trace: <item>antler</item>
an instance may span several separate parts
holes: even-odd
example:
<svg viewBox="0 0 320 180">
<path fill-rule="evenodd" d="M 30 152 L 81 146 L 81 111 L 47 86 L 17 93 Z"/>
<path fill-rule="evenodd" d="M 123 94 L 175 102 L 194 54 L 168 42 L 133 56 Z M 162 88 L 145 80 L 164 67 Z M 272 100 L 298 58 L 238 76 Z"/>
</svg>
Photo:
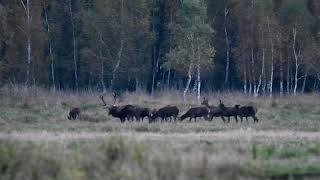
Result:
<svg viewBox="0 0 320 180">
<path fill-rule="evenodd" d="M 108 106 L 107 105 L 104 99 L 103 95 L 100 95 L 100 99 L 101 99 L 104 105 L 104 106 Z"/>
<path fill-rule="evenodd" d="M 115 92 L 114 91 L 112 95 L 113 99 L 113 104 L 115 104 L 118 96 L 119 95 Z"/>
</svg>

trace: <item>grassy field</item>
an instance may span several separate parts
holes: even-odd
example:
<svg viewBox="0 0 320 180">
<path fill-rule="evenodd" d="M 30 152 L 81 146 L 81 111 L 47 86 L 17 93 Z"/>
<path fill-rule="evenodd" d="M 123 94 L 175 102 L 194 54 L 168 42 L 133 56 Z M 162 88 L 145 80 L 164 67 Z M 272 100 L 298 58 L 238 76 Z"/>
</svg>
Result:
<svg viewBox="0 0 320 180">
<path fill-rule="evenodd" d="M 237 123 L 232 119 L 230 124 L 224 124 L 221 119 L 217 118 L 210 122 L 205 121 L 168 123 L 128 122 L 122 124 L 117 120 L 107 115 L 107 111 L 102 108 L 98 93 L 92 92 L 82 92 L 78 93 L 43 90 L 39 88 L 7 87 L 1 89 L 0 120 L 0 179 L 175 179 L 320 179 L 320 94 L 313 94 L 273 98 L 265 97 L 255 98 L 236 93 L 220 94 L 211 93 L 206 95 L 209 99 L 209 104 L 216 105 L 220 97 L 228 105 L 239 104 L 243 105 L 250 104 L 258 107 L 258 113 L 259 123 L 254 124 L 251 118 L 249 123 Z M 187 102 L 182 101 L 180 92 L 173 91 L 157 93 L 153 98 L 142 93 L 124 94 L 118 104 L 130 103 L 148 107 L 155 108 L 170 104 L 179 106 L 180 115 L 190 107 L 199 105 L 198 101 L 191 96 Z M 78 106 L 83 110 L 81 120 L 75 121 L 68 121 L 66 117 L 70 108 Z M 106 100 L 111 103 L 111 95 L 105 95 Z"/>
</svg>

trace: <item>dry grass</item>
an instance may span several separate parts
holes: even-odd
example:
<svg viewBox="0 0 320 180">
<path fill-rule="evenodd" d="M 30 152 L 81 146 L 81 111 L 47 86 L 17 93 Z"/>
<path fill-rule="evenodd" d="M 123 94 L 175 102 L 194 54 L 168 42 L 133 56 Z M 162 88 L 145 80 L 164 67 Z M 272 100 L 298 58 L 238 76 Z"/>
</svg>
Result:
<svg viewBox="0 0 320 180">
<path fill-rule="evenodd" d="M 300 95 L 296 97 L 291 97 L 271 98 L 267 97 L 255 98 L 236 93 L 230 94 L 205 94 L 209 99 L 211 105 L 217 104 L 219 98 L 223 99 L 226 104 L 231 106 L 235 104 L 239 104 L 244 105 L 251 104 L 258 107 L 258 117 L 261 121 L 257 124 L 252 124 L 252 120 L 248 123 L 236 124 L 234 120 L 229 124 L 223 124 L 220 118 L 215 118 L 213 122 L 208 122 L 200 121 L 196 123 L 164 123 L 148 124 L 147 122 L 139 123 L 130 123 L 120 124 L 118 119 L 108 116 L 106 110 L 102 108 L 101 102 L 98 97 L 101 94 L 94 92 L 82 92 L 76 93 L 44 90 L 39 88 L 28 88 L 15 86 L 11 88 L 7 87 L 1 89 L 0 103 L 0 129 L 2 132 L 35 130 L 58 131 L 75 131 L 80 132 L 85 131 L 89 132 L 94 131 L 104 132 L 117 131 L 130 131 L 171 133 L 212 132 L 245 128 L 249 127 L 258 130 L 287 130 L 310 131 L 318 131 L 320 127 L 319 119 L 320 115 L 320 95 L 316 94 Z M 195 98 L 189 97 L 190 100 L 184 102 L 181 97 L 181 92 L 174 91 L 170 92 L 160 92 L 153 97 L 142 93 L 136 93 L 132 94 L 126 93 L 122 96 L 117 104 L 124 104 L 129 103 L 148 107 L 152 109 L 161 107 L 169 104 L 178 106 L 180 110 L 180 115 L 192 106 L 198 106 L 199 102 Z M 66 117 L 69 110 L 73 107 L 80 107 L 82 110 L 82 117 L 80 121 L 75 122 L 67 121 Z M 107 102 L 112 102 L 111 95 L 106 94 L 105 97 Z"/>
<path fill-rule="evenodd" d="M 312 94 L 272 98 L 266 97 L 254 98 L 238 93 L 223 94 L 219 93 L 212 93 L 204 95 L 209 98 L 210 104 L 217 104 L 219 98 L 223 99 L 226 105 L 243 104 L 251 104 L 258 107 L 258 113 L 259 123 L 253 124 L 252 120 L 248 123 L 235 123 L 234 119 L 230 124 L 225 124 L 218 118 L 211 122 L 206 121 L 169 123 L 128 122 L 121 124 L 118 120 L 108 116 L 106 111 L 102 108 L 98 92 L 66 92 L 47 90 L 39 88 L 11 87 L 7 86 L 0 90 L 0 179 L 235 179 L 296 178 L 317 179 L 320 174 L 320 113 L 320 107 L 319 94 Z M 153 98 L 141 92 L 131 94 L 126 92 L 120 99 L 119 104 L 131 103 L 152 108 L 157 108 L 170 104 L 178 106 L 181 111 L 180 115 L 190 107 L 200 105 L 194 97 L 190 96 L 187 102 L 182 101 L 181 92 L 173 91 L 159 92 Z M 66 117 L 69 109 L 78 106 L 83 110 L 81 121 L 68 121 Z M 105 95 L 107 102 L 113 102 L 109 94 Z"/>
</svg>

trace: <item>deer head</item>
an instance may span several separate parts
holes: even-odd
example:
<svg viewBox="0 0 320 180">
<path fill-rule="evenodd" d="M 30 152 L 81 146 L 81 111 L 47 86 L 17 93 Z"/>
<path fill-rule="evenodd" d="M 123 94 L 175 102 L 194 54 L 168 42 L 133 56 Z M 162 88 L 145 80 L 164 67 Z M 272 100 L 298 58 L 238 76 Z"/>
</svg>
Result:
<svg viewBox="0 0 320 180">
<path fill-rule="evenodd" d="M 202 101 L 201 105 L 204 105 L 209 106 L 208 99 L 205 97 L 203 97 L 203 101 Z"/>
<path fill-rule="evenodd" d="M 220 108 L 224 108 L 225 106 L 220 98 L 219 99 L 219 106 Z"/>
</svg>

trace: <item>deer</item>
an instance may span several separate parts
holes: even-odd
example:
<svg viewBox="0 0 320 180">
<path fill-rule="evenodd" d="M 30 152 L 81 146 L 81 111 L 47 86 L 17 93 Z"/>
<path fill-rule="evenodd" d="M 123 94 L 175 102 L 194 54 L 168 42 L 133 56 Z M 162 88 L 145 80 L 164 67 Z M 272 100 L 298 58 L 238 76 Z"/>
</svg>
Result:
<svg viewBox="0 0 320 180">
<path fill-rule="evenodd" d="M 180 121 L 182 121 L 187 118 L 189 118 L 189 121 L 190 123 L 193 118 L 196 123 L 196 121 L 198 117 L 202 117 L 206 120 L 208 120 L 209 108 L 205 107 L 193 107 L 195 108 L 190 108 L 187 112 L 180 117 Z"/>
<path fill-rule="evenodd" d="M 120 106 L 108 105 L 105 101 L 102 95 L 100 95 L 100 98 L 104 105 L 109 111 L 109 115 L 113 116 L 114 117 L 119 118 L 122 123 L 125 122 L 126 118 L 129 120 L 131 119 L 133 120 L 134 115 L 135 117 L 135 107 L 132 105 L 126 105 Z M 116 100 L 114 96 L 114 103 L 115 101 Z"/>
<path fill-rule="evenodd" d="M 240 116 L 241 120 L 242 123 L 243 121 L 243 117 L 245 117 L 247 122 L 248 122 L 248 117 L 252 117 L 252 118 L 254 121 L 254 123 L 259 121 L 260 120 L 256 117 L 257 109 L 258 108 L 251 106 L 241 106 L 240 108 L 240 105 L 236 105 L 236 107 L 238 110 L 238 115 Z"/>
<path fill-rule="evenodd" d="M 209 108 L 209 120 L 212 121 L 213 117 L 220 117 L 223 119 L 221 120 L 225 120 L 223 118 L 223 113 L 221 108 L 219 107 L 214 106 L 210 106 L 207 98 L 205 97 L 203 97 L 203 100 L 201 104 L 202 105 L 207 106 L 205 107 Z"/>
<path fill-rule="evenodd" d="M 71 109 L 67 118 L 70 120 L 76 120 L 79 116 L 80 118 L 80 112 L 81 114 L 80 108 L 76 107 L 76 108 Z"/>
<path fill-rule="evenodd" d="M 224 122 L 225 122 L 224 116 L 225 117 L 229 118 L 228 119 L 228 124 L 230 121 L 230 117 L 234 117 L 235 121 L 238 122 L 237 116 L 239 115 L 239 105 L 235 105 L 235 107 L 226 107 L 221 100 L 220 98 L 219 101 L 219 107 L 222 111 L 222 116 L 221 116 Z"/>
<path fill-rule="evenodd" d="M 174 122 L 177 118 L 179 113 L 179 109 L 175 106 L 171 106 L 169 105 L 164 107 L 163 107 L 158 110 L 155 109 L 152 111 L 152 115 L 149 121 L 149 123 L 154 122 L 157 118 L 161 118 L 161 121 L 165 120 L 166 122 L 168 117 L 169 118 L 171 122 L 171 118 L 174 118 Z"/>
<path fill-rule="evenodd" d="M 150 121 L 151 115 L 151 113 L 149 108 L 139 107 L 141 106 L 135 106 L 135 110 L 134 111 L 136 112 L 134 112 L 136 120 L 138 121 L 142 120 L 143 121 L 146 116 Z"/>
</svg>

